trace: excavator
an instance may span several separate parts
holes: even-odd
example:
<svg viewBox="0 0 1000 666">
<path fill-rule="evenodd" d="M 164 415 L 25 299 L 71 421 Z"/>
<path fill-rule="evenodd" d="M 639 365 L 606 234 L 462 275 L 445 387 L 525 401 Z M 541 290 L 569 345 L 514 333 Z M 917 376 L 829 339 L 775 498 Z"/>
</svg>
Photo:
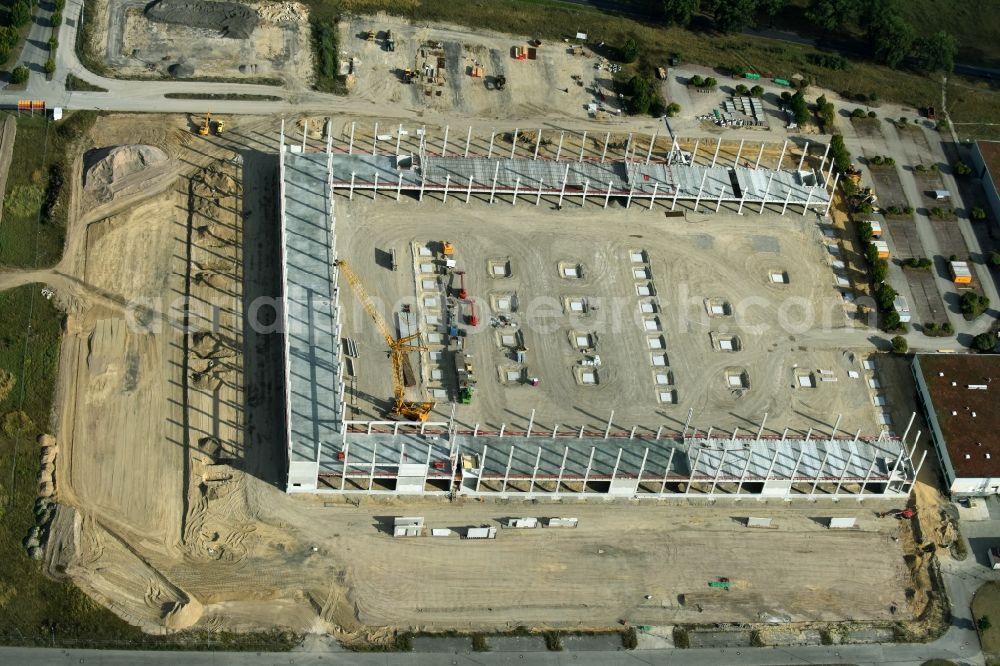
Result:
<svg viewBox="0 0 1000 666">
<path fill-rule="evenodd" d="M 210 131 L 211 118 L 211 114 L 209 111 L 205 116 L 202 124 L 198 129 L 198 134 L 201 136 L 205 136 L 209 135 Z"/>
<path fill-rule="evenodd" d="M 408 353 L 422 351 L 427 348 L 414 342 L 419 336 L 419 332 L 408 336 L 396 338 L 368 295 L 357 275 L 345 260 L 338 260 L 333 263 L 349 283 L 356 297 L 376 325 L 386 342 L 391 360 L 394 402 L 389 414 L 393 417 L 422 422 L 426 421 L 434 406 L 434 402 L 415 402 L 406 400 L 405 393 L 406 383 L 404 369 L 408 365 Z"/>
</svg>

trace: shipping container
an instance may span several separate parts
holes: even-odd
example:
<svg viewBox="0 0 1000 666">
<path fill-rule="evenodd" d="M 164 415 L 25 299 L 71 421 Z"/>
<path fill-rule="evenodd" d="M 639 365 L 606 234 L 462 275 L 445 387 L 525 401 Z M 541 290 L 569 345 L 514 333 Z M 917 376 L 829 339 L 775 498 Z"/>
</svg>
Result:
<svg viewBox="0 0 1000 666">
<path fill-rule="evenodd" d="M 877 220 L 869 220 L 867 221 L 871 228 L 872 232 L 872 239 L 880 239 L 882 236 L 882 228 L 881 223 Z"/>
<path fill-rule="evenodd" d="M 890 255 L 888 244 L 884 241 L 880 240 L 876 240 L 872 242 L 878 253 L 878 258 L 883 259 L 889 259 Z"/>
<path fill-rule="evenodd" d="M 967 262 L 957 261 L 952 261 L 950 264 L 950 268 L 953 281 L 956 284 L 969 285 L 972 281 L 972 275 Z"/>
<path fill-rule="evenodd" d="M 894 302 L 894 309 L 899 316 L 900 322 L 905 323 L 909 323 L 911 320 L 911 313 L 906 300 L 904 296 L 897 296 Z"/>
</svg>

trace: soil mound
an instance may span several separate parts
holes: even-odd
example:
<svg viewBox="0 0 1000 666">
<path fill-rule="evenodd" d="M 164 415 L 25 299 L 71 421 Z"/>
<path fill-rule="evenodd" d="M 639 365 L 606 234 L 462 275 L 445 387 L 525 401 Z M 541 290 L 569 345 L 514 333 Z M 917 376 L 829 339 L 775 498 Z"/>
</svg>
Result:
<svg viewBox="0 0 1000 666">
<path fill-rule="evenodd" d="M 166 153 L 159 148 L 147 145 L 126 145 L 90 151 L 86 157 L 87 166 L 84 183 L 85 190 L 93 193 L 100 202 L 107 202 L 124 194 L 128 194 L 145 188 L 170 169 L 170 161 Z"/>
<path fill-rule="evenodd" d="M 223 37 L 238 39 L 248 39 L 258 24 L 258 13 L 248 6 L 232 2 L 212 2 L 185 0 L 160 0 L 148 6 L 145 13 L 149 20 L 158 21 L 218 31 Z"/>
</svg>

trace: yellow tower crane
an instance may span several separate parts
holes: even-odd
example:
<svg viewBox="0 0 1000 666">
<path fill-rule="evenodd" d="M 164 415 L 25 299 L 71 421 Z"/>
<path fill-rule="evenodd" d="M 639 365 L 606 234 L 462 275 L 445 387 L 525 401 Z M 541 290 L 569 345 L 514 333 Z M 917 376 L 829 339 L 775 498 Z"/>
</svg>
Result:
<svg viewBox="0 0 1000 666">
<path fill-rule="evenodd" d="M 409 365 L 407 355 L 411 352 L 424 351 L 426 347 L 412 342 L 419 337 L 419 333 L 399 338 L 396 338 L 368 295 L 359 278 L 345 260 L 337 260 L 334 264 L 348 281 L 358 300 L 376 325 L 388 345 L 392 368 L 394 402 L 390 415 L 394 417 L 425 422 L 434 406 L 434 402 L 417 402 L 407 401 L 405 397 L 405 382 L 404 367 Z"/>
</svg>

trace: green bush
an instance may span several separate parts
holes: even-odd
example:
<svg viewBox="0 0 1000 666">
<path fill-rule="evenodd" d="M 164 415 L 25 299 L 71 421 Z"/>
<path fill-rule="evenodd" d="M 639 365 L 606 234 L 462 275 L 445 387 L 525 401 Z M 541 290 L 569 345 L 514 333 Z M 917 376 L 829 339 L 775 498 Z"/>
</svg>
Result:
<svg viewBox="0 0 1000 666">
<path fill-rule="evenodd" d="M 627 650 L 635 650 L 638 646 L 638 637 L 635 627 L 630 627 L 621 633 L 623 648 Z"/>
<path fill-rule="evenodd" d="M 883 318 L 883 328 L 887 331 L 894 331 L 898 330 L 901 324 L 899 314 L 893 310 L 885 314 Z"/>
<path fill-rule="evenodd" d="M 703 82 L 704 87 L 710 89 L 715 88 L 718 84 L 717 80 L 713 77 L 706 77 Z"/>
<path fill-rule="evenodd" d="M 893 351 L 899 354 L 903 354 L 907 353 L 908 349 L 908 344 L 905 338 L 897 335 L 891 339 L 891 343 Z"/>
<path fill-rule="evenodd" d="M 696 88 L 700 88 L 704 87 L 705 80 L 699 75 L 692 75 L 688 80 L 688 85 Z"/>
<path fill-rule="evenodd" d="M 876 299 L 882 311 L 889 311 L 893 309 L 894 302 L 899 293 L 890 285 L 885 283 L 876 286 L 877 292 Z"/>
<path fill-rule="evenodd" d="M 56 64 L 53 58 L 48 58 L 44 64 L 44 72 L 48 75 L 53 75 L 56 69 Z"/>
<path fill-rule="evenodd" d="M 395 650 L 403 652 L 411 652 L 413 649 L 412 638 L 412 634 L 408 633 L 401 633 L 396 636 L 395 643 Z"/>
<path fill-rule="evenodd" d="M 28 68 L 22 65 L 15 68 L 14 69 L 11 74 L 11 82 L 14 84 L 23 84 L 28 81 L 30 72 L 29 72 Z"/>
<path fill-rule="evenodd" d="M 54 9 L 57 11 L 62 12 L 65 7 L 65 0 L 55 0 L 54 5 Z"/>
<path fill-rule="evenodd" d="M 969 215 L 970 219 L 976 221 L 980 221 L 985 220 L 987 216 L 986 212 L 983 208 L 979 207 L 973 207 L 970 211 Z"/>
<path fill-rule="evenodd" d="M 58 47 L 58 39 L 54 36 L 50 38 L 48 43 L 50 51 L 56 51 Z"/>
<path fill-rule="evenodd" d="M 639 59 L 639 48 L 636 39 L 628 38 L 621 49 L 621 56 L 624 62 L 628 63 L 632 63 Z"/>
<path fill-rule="evenodd" d="M 666 106 L 666 115 L 669 117 L 673 117 L 680 113 L 681 107 L 678 103 L 672 102 Z"/>
<path fill-rule="evenodd" d="M 474 652 L 486 652 L 490 650 L 485 636 L 481 634 L 473 634 L 471 638 L 472 640 L 472 647 Z"/>
<path fill-rule="evenodd" d="M 996 343 L 996 335 L 989 333 L 984 333 L 976 336 L 973 341 L 973 347 L 981 352 L 992 352 Z"/>
<path fill-rule="evenodd" d="M 862 108 L 858 107 L 853 110 L 850 117 L 857 119 L 865 118 L 867 114 Z"/>
<path fill-rule="evenodd" d="M 879 258 L 873 266 L 872 271 L 873 278 L 876 283 L 884 282 L 888 272 L 888 261 Z"/>
<path fill-rule="evenodd" d="M 549 631 L 544 633 L 544 637 L 547 651 L 562 651 L 563 649 L 561 638 L 561 635 L 557 632 Z"/>
<path fill-rule="evenodd" d="M 972 174 L 972 168 L 967 164 L 963 161 L 957 161 L 954 166 L 954 171 L 956 175 L 962 176 L 966 176 Z"/>
<path fill-rule="evenodd" d="M 980 295 L 973 292 L 967 292 L 962 295 L 960 303 L 962 312 L 967 320 L 971 320 L 975 319 L 984 313 L 989 307 L 990 303 L 990 299 L 984 295 Z"/>
<path fill-rule="evenodd" d="M 738 84 L 735 88 L 735 92 L 739 95 L 745 96 L 749 94 L 749 89 L 746 85 L 742 84 Z"/>
<path fill-rule="evenodd" d="M 29 0 L 16 0 L 10 11 L 10 20 L 14 27 L 22 27 L 28 24 L 31 19 L 31 4 Z"/>
<path fill-rule="evenodd" d="M 757 98 L 762 98 L 765 92 L 763 87 L 759 85 L 754 85 L 750 90 L 751 95 Z"/>
<path fill-rule="evenodd" d="M 57 11 L 52 14 L 50 18 L 51 25 L 53 28 L 61 26 L 62 21 L 62 13 L 59 11 Z"/>
<path fill-rule="evenodd" d="M 879 155 L 871 157 L 870 162 L 871 164 L 877 166 L 884 164 L 884 158 Z"/>
<path fill-rule="evenodd" d="M 994 251 L 990 254 L 989 260 L 990 264 L 995 267 L 1000 267 L 1000 252 Z"/>
<path fill-rule="evenodd" d="M 690 639 L 688 629 L 675 625 L 673 629 L 673 641 L 675 648 L 682 649 L 688 649 L 690 646 Z"/>
</svg>

